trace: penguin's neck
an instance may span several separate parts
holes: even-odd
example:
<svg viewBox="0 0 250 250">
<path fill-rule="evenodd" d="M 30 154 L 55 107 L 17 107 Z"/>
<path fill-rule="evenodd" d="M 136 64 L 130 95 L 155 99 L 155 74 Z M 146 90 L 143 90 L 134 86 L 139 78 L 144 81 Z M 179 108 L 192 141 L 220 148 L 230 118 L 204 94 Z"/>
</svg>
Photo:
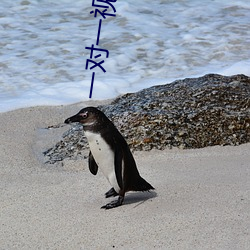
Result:
<svg viewBox="0 0 250 250">
<path fill-rule="evenodd" d="M 94 123 L 83 124 L 83 129 L 86 135 L 86 133 L 89 133 L 100 134 L 100 133 L 105 127 L 102 125 L 98 123 L 94 122 Z"/>
</svg>

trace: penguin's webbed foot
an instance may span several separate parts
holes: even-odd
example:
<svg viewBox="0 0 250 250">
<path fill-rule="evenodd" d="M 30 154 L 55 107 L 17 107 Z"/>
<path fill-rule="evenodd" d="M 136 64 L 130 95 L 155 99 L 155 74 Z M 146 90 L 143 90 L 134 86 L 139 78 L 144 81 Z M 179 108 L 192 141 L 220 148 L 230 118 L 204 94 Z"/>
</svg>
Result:
<svg viewBox="0 0 250 250">
<path fill-rule="evenodd" d="M 118 194 L 113 187 L 109 190 L 109 191 L 105 193 L 105 196 L 106 198 L 113 197 L 117 196 Z"/>
<path fill-rule="evenodd" d="M 118 200 L 113 201 L 101 207 L 103 209 L 109 209 L 117 207 L 122 205 L 124 198 L 125 197 L 119 196 Z"/>
</svg>

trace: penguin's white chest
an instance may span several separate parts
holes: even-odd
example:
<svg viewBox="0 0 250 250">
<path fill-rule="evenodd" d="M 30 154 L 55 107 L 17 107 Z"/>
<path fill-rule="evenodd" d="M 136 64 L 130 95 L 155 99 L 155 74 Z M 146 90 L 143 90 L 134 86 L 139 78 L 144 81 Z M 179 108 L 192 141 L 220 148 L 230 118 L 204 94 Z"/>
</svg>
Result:
<svg viewBox="0 0 250 250">
<path fill-rule="evenodd" d="M 116 190 L 114 191 L 119 192 L 120 189 L 116 178 L 114 160 L 114 153 L 113 151 L 103 138 L 99 134 L 86 131 L 85 134 L 87 138 L 91 152 L 94 158 L 96 163 L 110 183 L 112 187 Z"/>
</svg>

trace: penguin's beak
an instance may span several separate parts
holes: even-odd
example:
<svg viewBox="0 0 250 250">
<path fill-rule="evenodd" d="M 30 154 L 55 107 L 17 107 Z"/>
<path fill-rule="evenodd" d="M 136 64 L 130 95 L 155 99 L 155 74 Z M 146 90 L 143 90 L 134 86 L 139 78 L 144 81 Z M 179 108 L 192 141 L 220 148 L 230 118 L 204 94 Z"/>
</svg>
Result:
<svg viewBox="0 0 250 250">
<path fill-rule="evenodd" d="M 78 114 L 77 114 L 73 116 L 68 118 L 64 121 L 64 123 L 69 124 L 75 122 L 80 122 L 81 118 Z"/>
</svg>

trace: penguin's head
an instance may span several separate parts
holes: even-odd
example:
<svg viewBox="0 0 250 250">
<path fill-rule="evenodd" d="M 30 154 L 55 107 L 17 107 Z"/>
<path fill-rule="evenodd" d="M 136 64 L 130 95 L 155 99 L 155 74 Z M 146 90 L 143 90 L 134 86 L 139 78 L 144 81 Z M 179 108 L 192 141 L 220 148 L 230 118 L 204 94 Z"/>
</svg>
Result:
<svg viewBox="0 0 250 250">
<path fill-rule="evenodd" d="M 69 124 L 71 123 L 78 122 L 82 124 L 85 128 L 90 127 L 101 125 L 105 120 L 106 120 L 110 121 L 108 119 L 101 111 L 94 107 L 87 107 L 81 110 L 75 115 L 66 119 L 65 122 L 65 123 Z"/>
</svg>

